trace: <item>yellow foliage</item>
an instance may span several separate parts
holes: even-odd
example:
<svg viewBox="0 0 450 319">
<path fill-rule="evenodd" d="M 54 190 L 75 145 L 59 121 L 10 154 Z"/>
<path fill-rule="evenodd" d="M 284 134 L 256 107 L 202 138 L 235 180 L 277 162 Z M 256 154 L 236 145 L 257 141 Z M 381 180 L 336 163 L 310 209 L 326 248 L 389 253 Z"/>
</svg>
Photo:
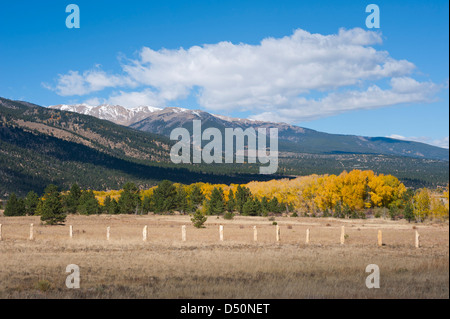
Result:
<svg viewBox="0 0 450 319">
<path fill-rule="evenodd" d="M 110 196 L 112 200 L 113 199 L 114 199 L 118 200 L 122 191 L 123 190 L 112 190 L 108 191 L 94 191 L 94 194 L 100 205 L 104 206 L 104 202 L 107 196 Z"/>
<path fill-rule="evenodd" d="M 259 199 L 266 197 L 270 199 L 276 197 L 279 202 L 292 204 L 296 210 L 313 211 L 319 210 L 324 211 L 328 209 L 333 210 L 337 204 L 346 205 L 353 210 L 376 207 L 387 207 L 391 204 L 401 200 L 406 188 L 395 176 L 382 174 L 377 175 L 372 171 L 354 170 L 350 172 L 344 172 L 339 175 L 313 175 L 289 179 L 273 180 L 265 182 L 251 182 L 240 186 L 248 187 L 253 195 Z M 225 202 L 227 201 L 230 188 L 235 195 L 239 184 L 224 185 L 224 184 L 198 183 L 189 185 L 175 184 L 175 186 L 182 186 L 189 198 L 195 185 L 199 187 L 208 201 L 214 188 L 219 187 L 223 188 Z M 107 195 L 118 200 L 122 191 L 113 190 L 105 192 L 94 192 L 98 200 L 102 205 Z M 156 186 L 140 192 L 142 200 L 145 196 L 151 197 Z M 448 216 L 448 188 L 446 194 L 447 212 Z M 440 215 L 444 214 L 439 211 Z"/>
</svg>

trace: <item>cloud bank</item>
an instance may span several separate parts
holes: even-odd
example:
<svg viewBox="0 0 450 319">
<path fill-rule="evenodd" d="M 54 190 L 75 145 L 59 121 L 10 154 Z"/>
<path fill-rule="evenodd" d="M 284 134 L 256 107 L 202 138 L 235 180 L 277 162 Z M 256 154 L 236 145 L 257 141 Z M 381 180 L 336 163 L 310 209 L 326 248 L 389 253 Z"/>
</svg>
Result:
<svg viewBox="0 0 450 319">
<path fill-rule="evenodd" d="M 251 113 L 253 119 L 279 121 L 292 123 L 324 117 L 354 110 L 371 109 L 406 103 L 418 103 L 431 102 L 441 87 L 431 82 L 419 82 L 411 77 L 415 67 L 410 61 L 393 59 L 387 51 L 377 50 L 373 47 L 382 44 L 381 33 L 356 28 L 349 30 L 342 29 L 336 34 L 329 35 L 313 34 L 298 28 L 292 35 L 281 38 L 266 38 L 257 45 L 223 42 L 170 50 L 164 49 L 156 51 L 146 47 L 141 49 L 136 59 L 127 60 L 121 64 L 122 74 L 107 74 L 98 67 L 82 72 L 73 70 L 63 75 L 59 75 L 54 86 L 45 86 L 62 96 L 83 96 L 112 88 L 114 92 L 105 98 L 93 100 L 130 107 L 141 105 L 164 106 L 170 102 L 182 100 L 194 94 L 200 107 L 213 112 L 229 113 L 235 111 L 246 111 Z"/>
</svg>

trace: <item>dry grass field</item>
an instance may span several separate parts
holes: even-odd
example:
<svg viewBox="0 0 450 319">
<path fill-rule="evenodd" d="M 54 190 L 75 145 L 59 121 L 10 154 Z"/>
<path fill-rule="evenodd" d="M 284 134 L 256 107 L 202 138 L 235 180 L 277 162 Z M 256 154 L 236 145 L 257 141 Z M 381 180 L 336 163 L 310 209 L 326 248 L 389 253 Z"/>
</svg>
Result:
<svg viewBox="0 0 450 319">
<path fill-rule="evenodd" d="M 146 298 L 157 299 L 194 298 L 252 298 L 256 299 L 345 298 L 449 298 L 449 223 L 409 224 L 405 221 L 371 220 L 340 220 L 336 219 L 276 217 L 281 233 L 281 241 L 276 243 L 276 228 L 268 218 L 256 217 L 237 217 L 230 221 L 210 216 L 204 229 L 195 229 L 187 216 L 68 216 L 65 226 L 42 226 L 38 217 L 0 217 L 3 238 L 0 242 L 0 298 Z M 381 288 L 369 290 L 364 283 L 368 275 L 365 271 L 368 264 L 376 264 L 380 267 Z M 68 275 L 65 271 L 68 264 L 78 264 L 81 274 L 81 289 L 68 289 L 65 284 Z M 421 249 L 414 248 L 415 229 L 415 225 L 421 236 Z M 347 237 L 345 245 L 339 243 L 342 224 L 346 226 Z M 181 225 L 187 225 L 187 242 L 181 242 Z M 377 235 L 380 228 L 383 233 L 383 247 L 377 247 Z M 28 240 L 30 223 L 34 223 L 34 240 Z M 224 225 L 224 242 L 219 242 L 219 225 Z M 142 241 L 142 229 L 148 225 L 148 241 Z M 258 227 L 258 242 L 253 242 L 253 225 Z M 305 245 L 306 229 L 311 231 L 311 244 Z M 111 227 L 110 240 L 106 240 L 106 227 Z M 73 239 L 69 238 L 69 225 L 73 225 Z"/>
</svg>

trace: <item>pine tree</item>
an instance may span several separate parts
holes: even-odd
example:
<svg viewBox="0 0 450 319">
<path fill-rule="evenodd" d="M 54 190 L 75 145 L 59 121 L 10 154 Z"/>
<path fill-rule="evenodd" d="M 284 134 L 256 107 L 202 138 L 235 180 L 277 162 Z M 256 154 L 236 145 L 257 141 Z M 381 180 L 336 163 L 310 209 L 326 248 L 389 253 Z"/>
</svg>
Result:
<svg viewBox="0 0 450 319">
<path fill-rule="evenodd" d="M 204 223 L 207 221 L 207 217 L 202 214 L 199 210 L 197 210 L 191 219 L 192 223 L 193 223 L 194 227 L 199 228 L 204 228 Z"/>
<path fill-rule="evenodd" d="M 392 203 L 389 207 L 389 215 L 391 219 L 391 220 L 395 220 L 397 217 L 399 213 L 399 210 L 397 205 L 393 204 Z"/>
<path fill-rule="evenodd" d="M 100 206 L 92 190 L 89 191 L 86 191 L 82 192 L 82 194 L 79 200 L 79 204 L 77 209 L 80 214 L 83 215 L 90 215 L 102 213 L 101 212 Z"/>
<path fill-rule="evenodd" d="M 41 203 L 38 207 L 37 213 L 41 216 L 41 221 L 42 221 L 49 225 L 54 225 L 61 224 L 65 222 L 66 216 L 64 213 L 63 206 L 61 200 L 61 196 L 57 186 L 53 185 L 49 185 L 45 190 L 44 198 Z"/>
<path fill-rule="evenodd" d="M 261 198 L 261 215 L 263 216 L 267 216 L 269 211 L 269 202 L 266 196 L 263 196 L 262 200 Z"/>
<path fill-rule="evenodd" d="M 256 198 L 254 198 L 250 197 L 244 205 L 243 210 L 243 215 L 250 216 L 257 216 L 257 215 L 261 214 L 261 205 L 260 201 Z"/>
<path fill-rule="evenodd" d="M 35 215 L 36 213 L 39 202 L 39 198 L 38 194 L 33 191 L 30 191 L 27 195 L 25 199 L 25 203 L 26 213 L 29 215 Z"/>
<path fill-rule="evenodd" d="M 211 197 L 207 204 L 207 212 L 205 212 L 209 215 L 218 215 L 223 214 L 225 210 L 223 189 L 221 188 L 214 187 L 214 188 L 211 194 Z"/>
<path fill-rule="evenodd" d="M 115 199 L 111 199 L 110 195 L 105 198 L 104 205 L 104 209 L 107 214 L 115 215 L 120 213 L 119 205 Z"/>
<path fill-rule="evenodd" d="M 143 203 L 142 202 L 143 213 L 147 214 L 153 210 L 153 207 L 152 198 L 148 196 L 144 196 Z"/>
<path fill-rule="evenodd" d="M 125 183 L 123 190 L 118 201 L 120 212 L 122 214 L 137 214 L 141 206 L 140 192 L 137 186 L 133 183 Z"/>
<path fill-rule="evenodd" d="M 334 212 L 334 216 L 332 217 L 339 218 L 343 218 L 344 216 L 342 212 L 342 207 L 341 202 L 338 202 L 335 207 Z"/>
<path fill-rule="evenodd" d="M 413 219 L 414 221 L 414 213 L 413 206 L 411 202 L 408 202 L 405 207 L 404 210 L 403 215 L 404 213 L 404 218 L 410 223 Z"/>
<path fill-rule="evenodd" d="M 187 194 L 185 190 L 183 185 L 179 185 L 176 189 L 176 197 L 175 201 L 176 205 L 176 209 L 180 211 L 180 212 L 184 214 L 188 209 L 188 203 Z"/>
<path fill-rule="evenodd" d="M 248 199 L 251 197 L 251 193 L 250 189 L 244 186 L 245 187 L 243 187 L 239 185 L 237 188 L 236 194 L 235 199 L 236 197 L 236 205 L 238 210 L 242 215 L 243 211 L 243 208 Z"/>
<path fill-rule="evenodd" d="M 269 201 L 268 206 L 268 208 L 269 212 L 277 214 L 281 212 L 283 209 L 283 208 L 279 203 L 278 199 L 275 197 L 274 197 Z"/>
<path fill-rule="evenodd" d="M 69 214 L 76 214 L 77 212 L 78 207 L 80 204 L 80 198 L 82 194 L 82 192 L 77 183 L 73 184 L 69 192 L 64 198 L 64 207 L 65 211 Z"/>
<path fill-rule="evenodd" d="M 198 185 L 194 185 L 188 199 L 190 211 L 195 211 L 202 203 L 205 198 L 204 194 L 203 194 L 201 189 Z"/>
<path fill-rule="evenodd" d="M 9 196 L 4 213 L 5 216 L 24 216 L 26 213 L 25 203 L 24 203 L 23 199 L 17 197 L 15 193 L 13 193 Z"/>
<path fill-rule="evenodd" d="M 226 210 L 231 213 L 235 210 L 236 204 L 236 202 L 234 194 L 232 189 L 230 189 L 229 192 L 228 196 L 228 200 L 226 204 Z"/>
<path fill-rule="evenodd" d="M 155 190 L 153 194 L 153 198 L 155 210 L 156 213 L 166 212 L 170 212 L 176 208 L 176 204 L 177 190 L 173 183 L 167 180 L 163 180 L 165 181 L 160 182 L 158 186 Z"/>
</svg>

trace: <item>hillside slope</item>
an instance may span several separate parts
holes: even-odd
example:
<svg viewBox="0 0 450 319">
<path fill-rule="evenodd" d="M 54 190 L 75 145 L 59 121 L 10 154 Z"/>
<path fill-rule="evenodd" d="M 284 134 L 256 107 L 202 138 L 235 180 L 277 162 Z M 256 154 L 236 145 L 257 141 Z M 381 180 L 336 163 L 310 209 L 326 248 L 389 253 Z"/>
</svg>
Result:
<svg viewBox="0 0 450 319">
<path fill-rule="evenodd" d="M 166 108 L 166 109 L 152 112 L 148 117 L 129 126 L 144 131 L 166 136 L 170 136 L 170 132 L 176 127 L 184 127 L 192 133 L 192 120 L 201 120 L 203 128 L 215 127 L 223 132 L 225 128 L 239 128 L 246 129 L 251 127 L 255 129 L 260 128 L 278 128 L 280 145 L 280 151 L 300 153 L 319 154 L 361 154 L 384 155 L 400 156 L 449 161 L 449 150 L 422 143 L 379 137 L 367 137 L 350 135 L 330 134 L 283 123 L 262 122 L 224 117 L 197 110 L 195 111 L 176 108 Z"/>
<path fill-rule="evenodd" d="M 176 182 L 191 183 L 198 181 L 221 181 L 225 183 L 240 182 L 248 182 L 254 180 L 266 180 L 270 177 L 251 174 L 225 174 L 214 170 L 205 172 L 200 169 L 192 169 L 171 164 L 169 154 L 172 143 L 167 138 L 129 128 L 90 116 L 69 112 L 49 109 L 25 102 L 13 101 L 0 98 L 0 198 L 7 197 L 12 191 L 24 196 L 30 189 L 41 193 L 47 184 L 53 183 L 67 190 L 75 181 L 83 187 L 100 190 L 121 188 L 128 181 L 136 182 L 142 187 L 154 186 L 159 180 L 168 179 Z"/>
</svg>

